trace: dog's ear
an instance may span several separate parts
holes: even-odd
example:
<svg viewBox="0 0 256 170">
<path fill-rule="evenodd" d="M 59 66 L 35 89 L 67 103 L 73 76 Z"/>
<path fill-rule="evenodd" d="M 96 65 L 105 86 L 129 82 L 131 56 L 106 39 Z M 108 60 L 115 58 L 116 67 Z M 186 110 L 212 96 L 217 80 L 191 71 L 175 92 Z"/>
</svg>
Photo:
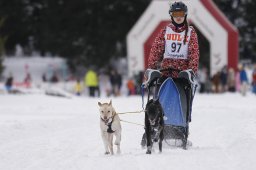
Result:
<svg viewBox="0 0 256 170">
<path fill-rule="evenodd" d="M 112 105 L 112 101 L 111 99 L 108 105 L 111 106 Z"/>
<path fill-rule="evenodd" d="M 103 106 L 102 105 L 99 101 L 98 104 L 99 106 Z"/>
</svg>

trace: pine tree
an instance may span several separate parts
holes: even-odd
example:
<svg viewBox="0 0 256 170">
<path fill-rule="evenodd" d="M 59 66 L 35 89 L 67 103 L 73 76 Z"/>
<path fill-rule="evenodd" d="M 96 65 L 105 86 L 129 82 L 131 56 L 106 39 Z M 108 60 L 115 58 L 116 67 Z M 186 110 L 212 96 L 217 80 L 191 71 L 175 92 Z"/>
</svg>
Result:
<svg viewBox="0 0 256 170">
<path fill-rule="evenodd" d="M 256 1 L 252 0 L 214 0 L 217 5 L 227 17 L 237 28 L 239 32 L 240 38 L 239 36 L 240 57 L 240 59 L 249 59 L 253 61 L 251 62 L 256 62 L 256 39 L 252 36 L 256 34 L 256 30 L 255 28 L 256 22 L 254 18 L 256 18 L 256 12 L 255 14 L 256 5 Z"/>
<path fill-rule="evenodd" d="M 0 78 L 4 69 L 4 67 L 2 63 L 3 61 L 4 46 L 4 45 L 7 38 L 2 36 L 0 33 Z M 4 18 L 0 18 L 0 31 L 4 23 L 5 19 Z"/>
</svg>

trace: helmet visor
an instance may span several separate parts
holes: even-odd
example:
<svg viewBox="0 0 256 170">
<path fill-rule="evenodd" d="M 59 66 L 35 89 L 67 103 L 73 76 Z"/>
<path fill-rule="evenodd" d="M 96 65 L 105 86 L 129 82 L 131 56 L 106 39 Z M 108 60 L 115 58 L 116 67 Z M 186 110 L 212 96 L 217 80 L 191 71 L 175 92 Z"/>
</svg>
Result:
<svg viewBox="0 0 256 170">
<path fill-rule="evenodd" d="M 186 13 L 183 11 L 173 11 L 175 12 L 171 12 L 171 16 L 174 17 L 185 17 Z"/>
</svg>

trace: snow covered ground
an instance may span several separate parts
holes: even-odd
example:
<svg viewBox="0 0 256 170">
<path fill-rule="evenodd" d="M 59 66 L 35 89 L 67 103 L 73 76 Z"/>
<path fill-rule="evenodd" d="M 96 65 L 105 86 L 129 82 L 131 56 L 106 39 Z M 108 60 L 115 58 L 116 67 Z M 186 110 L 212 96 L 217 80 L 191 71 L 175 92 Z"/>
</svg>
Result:
<svg viewBox="0 0 256 170">
<path fill-rule="evenodd" d="M 146 150 L 140 147 L 140 141 L 144 130 L 142 126 L 122 122 L 122 136 L 121 147 L 122 151 L 121 155 L 104 155 L 104 150 L 99 129 L 99 115 L 97 101 L 108 102 L 111 98 L 101 98 L 75 97 L 69 98 L 53 97 L 38 93 L 39 94 L 15 95 L 0 94 L 0 170 L 86 170 L 121 170 L 154 170 L 158 169 L 193 170 L 256 170 L 256 164 L 255 158 L 256 150 L 256 96 L 251 94 L 244 97 L 237 93 L 233 94 L 204 95 L 198 94 L 194 101 L 192 120 L 190 127 L 190 133 L 189 140 L 193 142 L 193 146 L 187 150 L 183 150 L 179 148 L 170 148 L 164 147 L 163 152 L 159 155 L 157 147 L 152 155 L 145 155 Z M 141 96 L 134 96 L 132 97 L 124 97 L 112 98 L 112 103 L 118 112 L 136 111 L 141 109 Z M 141 124 L 143 124 L 144 114 L 127 114 L 125 115 L 120 115 L 121 119 Z"/>
</svg>

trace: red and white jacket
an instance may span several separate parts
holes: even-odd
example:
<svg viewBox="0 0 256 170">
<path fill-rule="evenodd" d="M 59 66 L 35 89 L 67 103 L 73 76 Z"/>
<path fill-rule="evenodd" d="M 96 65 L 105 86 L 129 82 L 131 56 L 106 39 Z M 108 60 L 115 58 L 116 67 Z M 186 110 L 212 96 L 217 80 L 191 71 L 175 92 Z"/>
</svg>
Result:
<svg viewBox="0 0 256 170">
<path fill-rule="evenodd" d="M 159 62 L 160 64 L 160 68 L 169 68 L 169 67 L 180 70 L 192 69 L 195 73 L 197 73 L 199 62 L 199 48 L 197 34 L 192 26 L 190 26 L 191 30 L 190 37 L 190 39 L 188 43 L 188 55 L 186 59 L 176 58 L 164 58 L 165 47 L 166 39 L 165 41 L 166 27 L 164 28 L 163 28 L 158 35 L 152 45 L 149 57 L 148 64 L 148 68 L 155 69 L 159 68 Z M 167 27 L 170 27 L 173 31 L 179 33 L 183 32 L 186 28 L 185 25 L 181 27 L 177 28 L 171 23 Z M 169 76 L 174 78 L 178 77 L 178 71 L 174 71 L 171 73 L 166 72 L 165 71 L 164 76 Z"/>
</svg>

